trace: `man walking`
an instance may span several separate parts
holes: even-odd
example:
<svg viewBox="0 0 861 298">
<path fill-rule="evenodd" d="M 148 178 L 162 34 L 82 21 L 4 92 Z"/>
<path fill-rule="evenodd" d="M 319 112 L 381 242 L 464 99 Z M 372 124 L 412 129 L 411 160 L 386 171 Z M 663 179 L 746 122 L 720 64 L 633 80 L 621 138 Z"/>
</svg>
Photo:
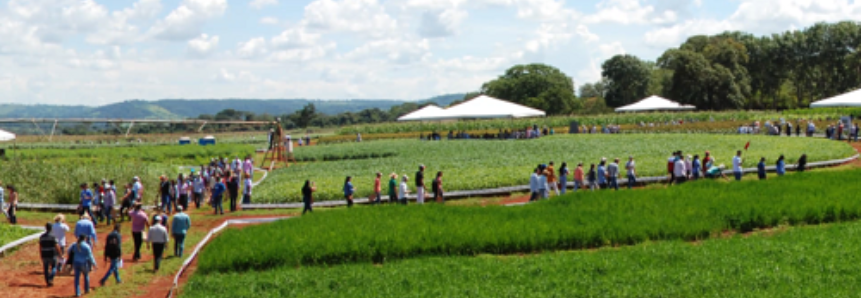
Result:
<svg viewBox="0 0 861 298">
<path fill-rule="evenodd" d="M 120 233 L 120 224 L 116 223 L 112 232 L 107 237 L 104 252 L 104 262 L 109 264 L 109 269 L 100 281 L 100 285 L 103 286 L 112 273 L 113 274 L 117 283 L 122 283 L 119 273 L 119 268 L 122 262 L 122 239 Z"/>
<path fill-rule="evenodd" d="M 687 179 L 687 166 L 684 160 L 682 160 L 683 153 L 678 151 L 678 155 L 674 164 L 674 171 L 675 183 L 678 185 L 684 183 Z"/>
<path fill-rule="evenodd" d="M 153 226 L 149 230 L 147 242 L 147 248 L 152 249 L 154 256 L 154 271 L 158 272 L 163 255 L 164 250 L 166 245 L 169 240 L 168 233 L 166 229 L 161 223 L 161 217 L 155 217 Z"/>
<path fill-rule="evenodd" d="M 609 180 L 610 187 L 615 188 L 613 189 L 618 190 L 619 164 L 618 166 L 619 160 L 620 159 L 616 158 L 615 158 L 613 163 L 610 164 L 607 168 L 607 173 Z"/>
<path fill-rule="evenodd" d="M 143 239 L 143 234 L 144 230 L 150 226 L 147 215 L 142 209 L 141 205 L 142 204 L 138 203 L 134 205 L 134 210 L 128 212 L 132 222 L 132 233 L 134 244 L 134 251 L 133 260 L 137 261 L 141 259 L 140 251 Z"/>
<path fill-rule="evenodd" d="M 742 177 L 743 172 L 742 165 L 743 160 L 742 159 L 742 151 L 738 149 L 736 156 L 732 159 L 733 171 L 734 176 L 736 181 L 740 181 Z"/>
<path fill-rule="evenodd" d="M 84 214 L 81 218 L 76 224 L 74 232 L 75 236 L 78 237 L 85 236 L 90 247 L 94 247 L 97 242 L 97 237 L 96 230 L 94 224 L 91 220 L 90 215 Z"/>
<path fill-rule="evenodd" d="M 62 259 L 62 250 L 56 238 L 52 234 L 53 225 L 48 222 L 45 226 L 45 233 L 41 235 L 39 239 L 40 255 L 42 259 L 43 269 L 46 284 L 49 287 L 53 286 L 53 280 L 58 268 L 57 260 L 58 258 Z"/>
<path fill-rule="evenodd" d="M 530 191 L 531 193 L 529 201 L 534 201 L 538 200 L 539 196 L 538 189 L 539 191 L 539 173 L 540 169 L 536 168 L 530 177 Z"/>
<path fill-rule="evenodd" d="M 629 160 L 626 164 L 626 168 L 628 181 L 628 189 L 631 189 L 636 183 L 636 175 L 635 166 L 636 168 L 635 162 L 633 156 L 629 156 Z"/>
<path fill-rule="evenodd" d="M 191 222 L 190 217 L 185 213 L 183 211 L 182 207 L 178 207 L 177 210 L 178 213 L 174 215 L 173 220 L 171 226 L 173 236 L 175 241 L 174 244 L 174 256 L 182 258 L 183 254 L 184 248 L 184 243 L 187 233 L 188 229 L 190 228 Z"/>
<path fill-rule="evenodd" d="M 416 179 L 415 183 L 417 191 L 416 190 L 417 196 L 416 200 L 418 204 L 422 204 L 424 203 L 425 195 L 425 191 L 424 174 L 425 166 L 420 164 L 419 169 L 419 170 L 416 174 Z"/>
<path fill-rule="evenodd" d="M 376 175 L 374 182 L 374 193 L 373 204 L 380 204 L 381 202 L 381 180 L 382 174 L 379 172 L 377 172 Z"/>
</svg>

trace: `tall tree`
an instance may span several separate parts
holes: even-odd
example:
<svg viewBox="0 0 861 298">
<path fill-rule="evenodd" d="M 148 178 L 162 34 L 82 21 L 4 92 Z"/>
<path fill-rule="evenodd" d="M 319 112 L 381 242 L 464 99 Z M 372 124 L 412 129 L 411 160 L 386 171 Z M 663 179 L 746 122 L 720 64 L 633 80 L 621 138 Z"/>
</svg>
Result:
<svg viewBox="0 0 861 298">
<path fill-rule="evenodd" d="M 651 70 L 647 64 L 638 58 L 631 55 L 616 55 L 602 64 L 602 75 L 607 81 L 605 98 L 607 106 L 614 107 L 618 107 L 632 103 L 647 96 L 650 80 L 651 82 Z"/>
<path fill-rule="evenodd" d="M 530 64 L 528 65 L 517 65 L 509 69 L 497 79 L 487 82 L 482 86 L 481 93 L 490 96 L 522 104 L 545 111 L 549 114 L 563 114 L 571 112 L 576 106 L 573 80 L 555 67 L 542 64 Z"/>
</svg>

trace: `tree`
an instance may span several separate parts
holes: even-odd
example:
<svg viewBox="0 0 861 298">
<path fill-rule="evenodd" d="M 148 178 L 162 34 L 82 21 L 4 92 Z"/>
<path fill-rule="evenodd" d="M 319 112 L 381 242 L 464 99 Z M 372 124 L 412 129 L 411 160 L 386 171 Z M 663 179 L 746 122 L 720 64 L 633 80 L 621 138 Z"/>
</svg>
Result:
<svg viewBox="0 0 861 298">
<path fill-rule="evenodd" d="M 517 65 L 509 69 L 497 79 L 484 83 L 481 89 L 482 94 L 510 101 L 546 111 L 549 114 L 564 114 L 570 112 L 576 106 L 574 88 L 572 79 L 556 68 L 542 64 L 531 64 L 527 65 Z"/>
<path fill-rule="evenodd" d="M 602 75 L 607 81 L 605 98 L 606 104 L 612 107 L 617 107 L 629 104 L 646 97 L 651 79 L 651 70 L 648 65 L 638 58 L 631 55 L 616 55 L 602 64 Z"/>
<path fill-rule="evenodd" d="M 309 103 L 300 110 L 295 112 L 290 118 L 298 127 L 303 128 L 307 128 L 312 121 L 317 115 L 316 109 L 313 103 Z"/>
<path fill-rule="evenodd" d="M 579 94 L 578 92 L 580 98 L 604 98 L 606 92 L 606 88 L 607 80 L 603 79 L 599 81 L 594 83 L 587 83 L 582 85 L 579 89 Z"/>
</svg>

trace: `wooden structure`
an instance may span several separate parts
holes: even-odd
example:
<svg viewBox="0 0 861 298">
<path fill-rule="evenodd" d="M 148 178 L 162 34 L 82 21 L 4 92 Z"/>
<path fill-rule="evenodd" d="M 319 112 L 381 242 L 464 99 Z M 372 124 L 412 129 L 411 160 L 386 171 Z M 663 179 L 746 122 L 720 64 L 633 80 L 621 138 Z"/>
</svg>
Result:
<svg viewBox="0 0 861 298">
<path fill-rule="evenodd" d="M 276 128 L 272 136 L 272 145 L 264 155 L 261 167 L 271 171 L 279 164 L 283 161 L 285 167 L 289 167 L 289 162 L 295 162 L 292 151 L 292 140 L 285 142 L 284 138 L 284 134 L 279 122 L 275 122 Z M 267 162 L 269 163 L 267 168 Z"/>
</svg>

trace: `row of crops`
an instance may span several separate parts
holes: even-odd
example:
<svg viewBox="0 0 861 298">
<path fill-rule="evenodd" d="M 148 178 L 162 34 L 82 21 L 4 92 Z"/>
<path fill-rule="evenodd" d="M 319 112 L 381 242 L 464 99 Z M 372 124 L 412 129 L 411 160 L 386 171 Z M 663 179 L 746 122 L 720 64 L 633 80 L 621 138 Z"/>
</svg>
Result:
<svg viewBox="0 0 861 298">
<path fill-rule="evenodd" d="M 490 254 L 514 254 L 628 245 L 657 240 L 702 240 L 729 230 L 744 232 L 781 225 L 815 224 L 856 220 L 861 216 L 861 201 L 857 200 L 861 170 L 796 174 L 766 181 L 729 182 L 703 181 L 670 188 L 648 191 L 633 190 L 575 193 L 557 199 L 515 208 L 501 206 L 477 208 L 430 205 L 412 207 L 392 206 L 339 210 L 315 213 L 298 219 L 226 232 L 210 244 L 200 259 L 199 272 L 205 274 L 262 270 L 280 267 L 327 265 L 350 263 L 379 263 L 423 256 L 442 256 Z"/>
<path fill-rule="evenodd" d="M 415 139 L 380 141 L 296 148 L 295 155 L 298 160 L 312 160 L 317 162 L 293 164 L 288 168 L 275 171 L 255 191 L 254 202 L 297 202 L 301 200 L 300 190 L 305 180 L 316 181 L 318 188 L 314 198 L 319 201 L 342 199 L 342 187 L 345 177 L 352 176 L 359 198 L 372 194 L 372 184 L 376 173 L 407 175 L 412 179 L 421 163 L 427 166 L 427 178 L 439 171 L 444 171 L 444 185 L 447 190 L 474 190 L 527 184 L 529 175 L 537 164 L 554 161 L 558 168 L 562 162 L 568 162 L 571 169 L 580 161 L 588 168 L 589 164 L 599 162 L 602 157 L 625 159 L 632 154 L 636 159 L 639 176 L 664 176 L 666 159 L 671 151 L 682 150 L 687 154 L 702 154 L 709 150 L 719 163 L 731 166 L 731 157 L 750 140 L 751 144 L 744 166 L 753 168 L 760 157 L 766 157 L 771 164 L 783 153 L 790 164 L 803 154 L 807 154 L 811 162 L 844 158 L 854 155 L 855 151 L 847 144 L 819 139 L 726 135 L 663 134 L 659 135 L 559 135 L 533 140 L 486 141 L 482 140 L 428 142 Z"/>
<path fill-rule="evenodd" d="M 765 111 L 691 112 L 670 113 L 666 112 L 652 113 L 616 114 L 581 116 L 559 116 L 542 118 L 481 120 L 471 121 L 449 121 L 422 123 L 416 122 L 406 122 L 351 126 L 340 129 L 337 133 L 342 135 L 369 134 L 393 134 L 436 130 L 446 132 L 451 130 L 456 131 L 466 130 L 470 131 L 493 130 L 532 127 L 532 125 L 555 127 L 568 127 L 572 121 L 576 121 L 582 125 L 618 125 L 648 123 L 666 123 L 683 120 L 687 122 L 757 121 L 776 120 L 783 118 L 788 120 L 809 119 L 836 119 L 841 116 L 852 115 L 861 115 L 861 109 L 833 109 L 812 109 L 790 110 L 781 112 Z"/>
<path fill-rule="evenodd" d="M 28 230 L 15 226 L 3 224 L 0 224 L 0 247 L 11 242 L 19 239 L 36 232 L 32 230 Z"/>
<path fill-rule="evenodd" d="M 848 223 L 783 231 L 771 236 L 762 235 L 705 241 L 694 245 L 682 242 L 667 242 L 617 249 L 607 249 L 594 252 L 560 252 L 521 256 L 443 257 L 413 259 L 387 263 L 383 266 L 357 264 L 329 267 L 282 268 L 259 272 L 241 272 L 231 271 L 194 275 L 184 288 L 183 298 L 208 297 L 484 297 L 756 297 L 761 298 L 784 297 L 856 297 L 858 292 L 858 249 L 861 245 L 861 223 Z"/>
</svg>

